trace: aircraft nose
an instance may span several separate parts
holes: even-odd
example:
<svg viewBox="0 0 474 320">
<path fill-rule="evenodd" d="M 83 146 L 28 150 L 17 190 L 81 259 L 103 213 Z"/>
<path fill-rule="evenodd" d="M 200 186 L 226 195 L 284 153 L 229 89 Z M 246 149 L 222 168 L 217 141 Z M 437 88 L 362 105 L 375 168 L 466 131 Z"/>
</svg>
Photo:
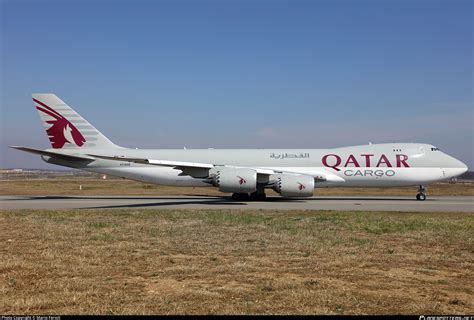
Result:
<svg viewBox="0 0 474 320">
<path fill-rule="evenodd" d="M 457 167 L 461 170 L 462 170 L 462 173 L 464 173 L 468 171 L 468 168 L 466 164 L 459 160 L 455 159 L 457 163 Z"/>
<path fill-rule="evenodd" d="M 459 160 L 453 157 L 451 157 L 450 170 L 451 171 L 453 176 L 458 176 L 463 174 L 468 171 L 468 168 L 466 164 Z"/>
<path fill-rule="evenodd" d="M 468 169 L 467 165 L 460 161 L 463 166 L 462 169 L 462 173 L 460 174 L 463 174 L 468 171 Z"/>
</svg>

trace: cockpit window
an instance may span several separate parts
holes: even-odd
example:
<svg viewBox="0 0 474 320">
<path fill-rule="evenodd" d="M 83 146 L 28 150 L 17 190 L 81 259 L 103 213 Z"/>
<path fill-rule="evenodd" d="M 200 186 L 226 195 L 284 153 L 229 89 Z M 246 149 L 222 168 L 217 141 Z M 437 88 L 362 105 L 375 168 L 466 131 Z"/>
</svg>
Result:
<svg viewBox="0 0 474 320">
<path fill-rule="evenodd" d="M 439 148 L 435 147 L 431 147 L 431 151 L 440 151 Z"/>
</svg>

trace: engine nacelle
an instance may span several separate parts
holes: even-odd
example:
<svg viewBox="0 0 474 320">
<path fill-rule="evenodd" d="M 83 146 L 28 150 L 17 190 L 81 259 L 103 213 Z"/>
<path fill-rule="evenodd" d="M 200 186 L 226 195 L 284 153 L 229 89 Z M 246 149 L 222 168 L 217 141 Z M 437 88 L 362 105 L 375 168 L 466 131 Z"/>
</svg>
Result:
<svg viewBox="0 0 474 320">
<path fill-rule="evenodd" d="M 218 187 L 221 192 L 244 193 L 251 193 L 257 191 L 257 174 L 256 170 L 248 169 L 230 168 L 224 167 L 220 168 L 216 167 L 210 170 L 210 177 L 212 180 L 214 186 Z"/>
<path fill-rule="evenodd" d="M 285 197 L 309 197 L 313 196 L 314 186 L 315 186 L 314 177 L 306 175 L 280 174 L 276 176 L 276 180 L 273 186 L 273 189 L 280 194 Z"/>
</svg>

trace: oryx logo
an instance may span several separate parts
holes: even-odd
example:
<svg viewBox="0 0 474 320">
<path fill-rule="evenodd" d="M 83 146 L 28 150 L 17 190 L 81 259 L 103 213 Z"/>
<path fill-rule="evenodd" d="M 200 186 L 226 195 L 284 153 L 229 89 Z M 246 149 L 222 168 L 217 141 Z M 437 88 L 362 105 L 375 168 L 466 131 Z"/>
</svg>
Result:
<svg viewBox="0 0 474 320">
<path fill-rule="evenodd" d="M 46 123 L 51 124 L 51 127 L 46 130 L 51 143 L 53 148 L 62 148 L 66 143 L 70 143 L 80 147 L 84 144 L 86 140 L 84 137 L 74 125 L 59 113 L 40 101 L 35 99 L 32 100 L 40 106 L 36 106 L 37 109 L 42 112 L 55 119 L 47 120 Z"/>
<path fill-rule="evenodd" d="M 301 192 L 303 190 L 307 188 L 301 183 L 299 182 L 296 183 L 299 185 L 298 188 Z"/>
<path fill-rule="evenodd" d="M 247 183 L 247 182 L 243 177 L 239 176 L 236 177 L 239 179 L 239 185 L 242 185 Z"/>
</svg>

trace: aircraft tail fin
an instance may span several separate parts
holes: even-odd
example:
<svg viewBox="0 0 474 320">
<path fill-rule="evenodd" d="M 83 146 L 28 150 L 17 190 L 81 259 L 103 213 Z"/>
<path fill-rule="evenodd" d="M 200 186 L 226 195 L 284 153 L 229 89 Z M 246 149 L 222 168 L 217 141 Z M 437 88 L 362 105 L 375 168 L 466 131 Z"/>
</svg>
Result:
<svg viewBox="0 0 474 320">
<path fill-rule="evenodd" d="M 34 104 L 39 113 L 42 122 L 52 146 L 55 150 L 65 148 L 69 149 L 80 148 L 119 148 L 98 130 L 69 106 L 54 94 L 32 94 Z"/>
</svg>

